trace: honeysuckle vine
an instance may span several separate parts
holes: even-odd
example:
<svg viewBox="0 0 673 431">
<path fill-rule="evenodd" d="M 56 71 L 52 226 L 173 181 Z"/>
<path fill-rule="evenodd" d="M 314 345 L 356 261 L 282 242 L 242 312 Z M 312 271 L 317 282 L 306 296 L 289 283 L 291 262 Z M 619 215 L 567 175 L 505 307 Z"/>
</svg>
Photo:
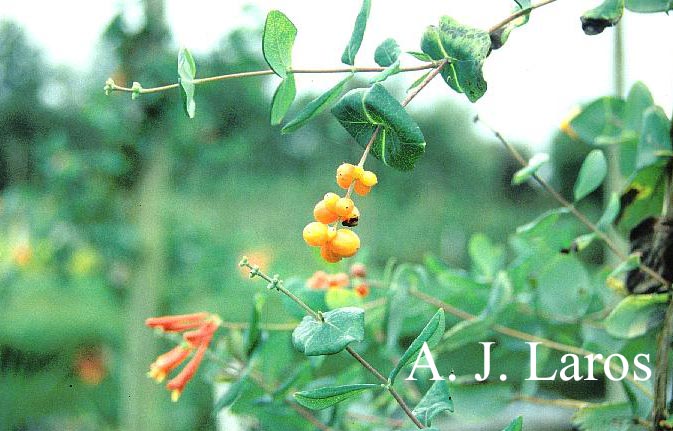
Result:
<svg viewBox="0 0 673 431">
<path fill-rule="evenodd" d="M 266 280 L 269 290 L 279 291 L 307 313 L 298 324 L 260 324 L 260 303 L 256 302 L 250 324 L 217 321 L 220 327 L 247 330 L 234 374 L 237 380 L 215 406 L 218 410 L 234 403 L 248 377 L 268 393 L 278 393 L 254 370 L 265 330 L 291 330 L 294 348 L 308 357 L 330 355 L 345 351 L 375 378 L 378 384 L 358 383 L 300 391 L 284 403 L 321 430 L 332 430 L 307 409 L 321 410 L 365 392 L 384 389 L 418 429 L 430 428 L 437 413 L 453 412 L 453 402 L 447 381 L 436 381 L 422 394 L 411 384 L 409 393 L 421 399 L 412 410 L 393 384 L 399 373 L 426 346 L 448 352 L 491 332 L 579 356 L 597 356 L 596 361 L 626 378 L 625 388 L 653 401 L 653 408 L 645 413 L 634 395 L 629 410 L 618 415 L 608 406 L 572 400 L 544 400 L 526 395 L 517 397 L 522 401 L 580 409 L 575 424 L 585 430 L 588 423 L 621 420 L 654 430 L 669 429 L 673 424 L 666 411 L 669 344 L 673 330 L 673 304 L 669 280 L 664 276 L 667 264 L 650 257 L 657 253 L 654 230 L 657 221 L 645 221 L 671 215 L 654 211 L 662 194 L 661 177 L 667 175 L 662 193 L 670 204 L 673 128 L 644 85 L 636 84 L 627 98 L 602 98 L 585 106 L 562 128 L 570 136 L 594 146 L 583 162 L 573 191 L 574 201 L 568 200 L 536 172 L 550 158 L 542 153 L 528 160 L 495 129 L 485 125 L 522 166 L 512 179 L 514 186 L 533 179 L 562 206 L 517 229 L 517 264 L 525 261 L 524 268 L 505 264 L 504 251 L 482 236 L 474 236 L 468 247 L 475 267 L 468 277 L 450 272 L 435 262 L 426 263 L 426 267 L 453 281 L 456 288 L 467 285 L 476 290 L 488 285 L 489 293 L 481 313 L 475 314 L 412 285 L 429 285 L 427 270 L 402 264 L 381 280 L 387 296 L 367 303 L 352 298 L 369 293 L 368 287 L 351 291 L 347 299 L 352 305 L 312 305 L 302 297 L 304 287 L 289 289 L 278 276 L 269 276 L 244 258 L 240 266 L 250 269 L 250 277 Z M 314 208 L 314 219 L 302 232 L 306 243 L 321 247 L 321 256 L 330 264 L 356 255 L 361 243 L 355 232 L 337 226 L 355 227 L 361 215 L 350 197 L 367 194 L 378 181 L 375 173 L 363 169 L 370 154 L 391 168 L 409 172 L 425 151 L 425 136 L 405 108 L 438 74 L 450 88 L 475 103 L 488 89 L 482 68 L 489 54 L 506 43 L 511 32 L 528 22 L 532 11 L 557 1 L 514 0 L 512 13 L 486 31 L 466 26 L 449 16 L 441 17 L 437 25 L 428 26 L 420 40 L 421 51 L 405 52 L 422 62 L 415 66 L 400 66 L 401 49 L 393 39 L 386 39 L 378 47 L 373 57 L 378 66 L 354 66 L 365 31 L 372 1 L 363 0 L 351 37 L 340 59 L 347 66 L 319 69 L 292 67 L 291 54 L 298 28 L 280 11 L 270 11 L 266 19 L 261 48 L 269 69 L 197 78 L 195 60 L 186 48 L 178 52 L 178 83 L 146 88 L 136 81 L 128 88 L 109 79 L 105 85 L 106 93 L 127 92 L 134 98 L 179 88 L 186 113 L 191 119 L 196 113 L 195 86 L 211 82 L 274 75 L 281 79 L 271 102 L 270 124 L 282 124 L 296 97 L 295 74 L 348 74 L 340 82 L 305 106 L 280 131 L 290 134 L 330 107 L 332 115 L 364 150 L 357 164 L 344 163 L 337 170 L 337 184 L 346 191 L 343 197 L 330 192 Z M 591 315 L 604 318 L 601 324 L 607 335 L 624 341 L 646 334 L 659 323 L 663 324 L 657 345 L 653 390 L 626 370 L 584 346 L 578 347 L 497 322 L 514 305 L 530 308 L 553 302 L 547 319 L 554 323 L 583 322 L 593 299 L 581 298 L 581 288 L 591 287 L 585 267 L 576 254 L 598 238 L 622 262 L 605 279 L 611 287 L 626 287 L 630 293 L 613 308 L 600 301 L 600 310 L 591 309 Z M 625 192 L 612 195 L 599 221 L 594 223 L 576 205 L 599 188 L 606 178 L 609 163 L 601 147 L 635 142 L 636 149 Z M 625 9 L 635 12 L 662 12 L 673 8 L 669 0 L 606 0 L 580 17 L 582 29 L 590 36 L 618 23 Z M 365 339 L 364 310 L 385 305 L 387 354 L 394 368 L 387 377 L 350 345 Z M 416 299 L 439 309 L 401 355 L 396 351 L 409 300 Z M 566 213 L 571 214 L 590 231 L 561 249 L 535 244 Z M 390 96 L 383 83 L 394 75 L 412 72 L 424 72 L 408 90 L 402 102 Z M 619 225 L 632 235 L 645 230 L 645 240 L 632 241 L 629 255 L 606 233 L 606 228 Z M 567 287 L 569 280 L 548 275 L 561 268 L 582 278 L 573 296 L 559 301 L 548 294 Z M 354 75 L 376 73 L 365 88 L 346 90 Z M 521 252 L 522 244 L 532 252 L 541 252 L 549 260 L 545 266 Z M 460 320 L 446 333 L 444 312 Z M 521 431 L 523 422 L 519 416 L 505 430 Z M 206 344 L 200 344 L 196 364 L 209 352 Z M 564 309 L 569 316 L 559 316 L 554 306 Z M 392 419 L 381 419 L 385 423 L 403 424 Z M 181 379 L 180 392 L 188 379 Z M 626 284 L 619 281 L 626 274 Z"/>
</svg>

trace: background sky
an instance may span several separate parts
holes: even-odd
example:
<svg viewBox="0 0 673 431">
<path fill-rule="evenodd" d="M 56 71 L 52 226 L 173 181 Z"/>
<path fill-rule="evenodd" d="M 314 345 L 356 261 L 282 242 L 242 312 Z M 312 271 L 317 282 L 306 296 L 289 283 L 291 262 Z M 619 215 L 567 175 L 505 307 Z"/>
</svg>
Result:
<svg viewBox="0 0 673 431">
<path fill-rule="evenodd" d="M 579 15 L 601 1 L 561 0 L 533 12 L 530 23 L 512 33 L 507 46 L 491 54 L 484 67 L 489 89 L 485 96 L 471 108 L 508 137 L 544 149 L 558 123 L 576 105 L 613 91 L 612 68 L 613 29 L 608 29 L 601 35 L 588 37 L 581 31 Z M 228 31 L 240 26 L 253 26 L 262 21 L 269 10 L 280 9 L 293 21 L 299 30 L 293 54 L 295 67 L 338 67 L 341 52 L 349 38 L 354 19 L 360 7 L 360 0 L 321 2 L 302 0 L 246 1 L 166 0 L 167 14 L 176 45 L 190 48 L 197 56 L 210 50 Z M 67 0 L 52 2 L 33 0 L 0 0 L 0 17 L 20 22 L 37 45 L 42 47 L 49 61 L 84 71 L 92 66 L 97 53 L 99 36 L 106 25 L 119 10 L 123 10 L 129 26 L 138 26 L 142 19 L 141 4 L 138 0 L 99 1 Z M 416 0 L 412 2 L 374 1 L 363 45 L 356 61 L 358 65 L 372 65 L 374 48 L 385 38 L 394 37 L 404 50 L 418 50 L 420 37 L 427 25 L 436 23 L 441 15 L 450 15 L 467 24 L 486 29 L 508 15 L 514 2 L 506 0 Z M 669 113 L 673 106 L 673 57 L 667 42 L 673 39 L 673 17 L 664 14 L 642 15 L 627 12 L 623 22 L 626 43 L 625 52 L 627 89 L 634 81 L 642 80 L 649 86 L 657 102 Z M 432 109 L 437 98 L 455 98 L 469 104 L 463 95 L 456 95 L 438 81 L 431 84 L 436 91 L 423 91 L 411 109 Z M 297 82 L 299 92 L 318 92 L 331 86 L 339 77 L 301 75 Z M 416 77 L 410 75 L 396 78 L 403 85 L 409 85 Z M 416 60 L 405 55 L 407 64 L 413 64 Z M 147 86 L 163 83 L 142 83 Z"/>
</svg>

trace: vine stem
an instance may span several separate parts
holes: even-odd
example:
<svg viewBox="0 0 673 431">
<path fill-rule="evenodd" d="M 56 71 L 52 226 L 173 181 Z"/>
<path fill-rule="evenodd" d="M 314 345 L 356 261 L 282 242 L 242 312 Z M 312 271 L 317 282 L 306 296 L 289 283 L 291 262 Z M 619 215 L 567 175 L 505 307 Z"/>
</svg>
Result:
<svg viewBox="0 0 673 431">
<path fill-rule="evenodd" d="M 296 74 L 321 74 L 344 73 L 372 73 L 385 71 L 386 67 L 369 66 L 371 67 L 350 67 L 319 69 L 303 68 L 291 69 L 290 72 Z M 226 74 L 195 79 L 191 82 L 196 85 L 213 82 L 231 79 L 254 77 L 260 76 L 275 75 L 274 71 L 270 69 L 263 70 Z M 151 88 L 141 88 L 137 90 L 111 83 L 109 90 L 111 91 L 128 92 L 132 93 L 137 91 L 140 94 L 145 94 L 156 93 L 179 88 L 179 83 L 175 83 Z M 436 68 L 438 62 L 431 62 L 420 65 L 400 68 L 400 72 L 406 72 L 419 71 Z"/>
<path fill-rule="evenodd" d="M 537 174 L 533 174 L 532 178 L 560 204 L 571 212 L 574 216 L 600 239 L 604 242 L 609 249 L 622 261 L 627 261 L 629 257 L 620 250 L 619 246 L 612 241 L 607 234 L 602 231 L 571 203 L 567 200 L 545 180 Z M 528 163 L 515 147 L 505 140 L 503 136 L 496 130 L 489 125 L 477 115 L 473 121 L 480 122 L 490 130 L 494 135 L 520 164 L 523 167 L 527 167 Z M 646 265 L 641 263 L 638 268 L 660 283 L 664 286 L 670 288 L 670 282 L 665 279 L 658 273 Z"/>
<path fill-rule="evenodd" d="M 604 365 L 606 361 L 602 356 L 596 357 L 596 353 L 585 349 L 557 342 L 541 337 L 530 334 L 511 328 L 501 325 L 495 323 L 490 329 L 501 334 L 528 342 L 537 342 L 551 349 L 583 356 L 594 355 L 596 361 Z M 411 289 L 409 294 L 429 304 L 443 309 L 450 314 L 463 320 L 474 320 L 476 316 L 429 295 L 415 289 Z M 628 380 L 644 394 L 651 399 L 653 398 L 652 392 L 640 382 L 636 380 L 633 376 L 627 373 L 625 378 Z M 610 367 L 613 371 L 619 374 L 623 372 L 622 368 L 610 362 Z"/>
<path fill-rule="evenodd" d="M 672 293 L 669 288 L 669 302 L 665 313 L 663 325 L 657 341 L 654 388 L 655 396 L 653 406 L 653 413 L 652 417 L 654 429 L 657 430 L 664 429 L 659 423 L 668 418 L 667 403 L 668 374 L 669 362 L 669 346 L 673 337 L 673 302 Z M 673 217 L 673 166 L 669 163 L 668 167 L 665 200 L 663 211 L 663 217 L 668 218 Z M 669 133 L 672 143 L 673 141 L 673 113 Z"/>
<path fill-rule="evenodd" d="M 557 0 L 544 0 L 540 2 L 535 4 L 534 4 L 527 8 L 518 11 L 509 16 L 490 28 L 487 32 L 492 33 L 504 27 L 511 22 L 520 17 L 529 13 L 533 10 L 543 6 L 547 5 L 556 1 Z"/>
<path fill-rule="evenodd" d="M 420 429 L 426 428 L 415 416 L 404 400 L 392 386 L 386 377 L 385 377 L 372 365 L 348 345 L 345 349 L 352 357 L 381 382 L 413 423 Z M 257 267 L 249 264 L 245 256 L 239 264 L 239 266 L 249 268 L 252 276 L 258 276 L 272 284 L 273 282 L 273 287 L 286 295 L 304 309 L 315 319 L 324 323 L 324 318 L 321 313 L 314 310 L 300 299 L 282 286 L 282 282 L 276 277 L 272 278 L 267 275 Z"/>
</svg>

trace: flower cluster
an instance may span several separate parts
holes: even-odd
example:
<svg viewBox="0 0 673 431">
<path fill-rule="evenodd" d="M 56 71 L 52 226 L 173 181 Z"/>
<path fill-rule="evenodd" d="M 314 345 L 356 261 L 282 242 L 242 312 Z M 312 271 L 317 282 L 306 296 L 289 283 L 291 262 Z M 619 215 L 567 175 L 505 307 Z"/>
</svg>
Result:
<svg viewBox="0 0 673 431">
<path fill-rule="evenodd" d="M 317 271 L 307 280 L 306 284 L 309 288 L 318 290 L 323 289 L 336 289 L 347 288 L 352 285 L 352 289 L 359 297 L 364 298 L 369 295 L 369 285 L 364 279 L 366 275 L 366 269 L 364 265 L 360 263 L 356 263 L 351 266 L 350 275 L 343 272 L 333 274 L 329 274 L 324 271 Z"/>
<path fill-rule="evenodd" d="M 360 240 L 357 234 L 346 228 L 336 229 L 339 222 L 345 227 L 352 227 L 357 226 L 360 216 L 359 210 L 349 197 L 351 189 L 360 195 L 366 195 L 378 181 L 376 175 L 370 171 L 366 171 L 360 166 L 344 163 L 338 167 L 336 177 L 337 184 L 348 191 L 344 198 L 334 193 L 328 193 L 315 205 L 313 214 L 316 221 L 310 223 L 303 229 L 303 237 L 308 245 L 320 247 L 320 253 L 324 260 L 331 263 L 335 263 L 346 257 L 350 257 L 356 254 L 360 246 Z M 333 222 L 335 226 L 330 226 Z"/>
<path fill-rule="evenodd" d="M 145 319 L 146 326 L 172 333 L 182 332 L 182 343 L 169 351 L 159 356 L 150 366 L 149 377 L 159 382 L 163 382 L 167 375 L 188 358 L 192 352 L 195 352 L 190 360 L 176 376 L 167 382 L 166 388 L 171 391 L 171 398 L 174 402 L 178 400 L 186 385 L 196 373 L 214 335 L 222 322 L 219 316 L 204 312 L 191 314 L 166 316 Z"/>
</svg>

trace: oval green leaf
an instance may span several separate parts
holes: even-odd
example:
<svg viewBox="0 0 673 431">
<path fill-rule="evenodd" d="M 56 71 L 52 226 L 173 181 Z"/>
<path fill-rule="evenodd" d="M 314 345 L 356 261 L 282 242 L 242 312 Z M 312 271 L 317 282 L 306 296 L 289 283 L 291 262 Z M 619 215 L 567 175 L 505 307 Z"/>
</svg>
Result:
<svg viewBox="0 0 673 431">
<path fill-rule="evenodd" d="M 354 77 L 352 73 L 329 90 L 317 98 L 308 103 L 296 117 L 290 121 L 282 128 L 281 133 L 285 134 L 294 132 L 303 126 L 316 116 L 322 112 L 341 95 L 343 89 L 349 81 Z"/>
<path fill-rule="evenodd" d="M 273 98 L 270 113 L 270 123 L 273 125 L 279 125 L 290 108 L 296 96 L 296 91 L 294 75 L 292 73 L 288 73 L 281 83 L 280 83 L 275 92 Z"/>
<path fill-rule="evenodd" d="M 389 375 L 388 380 L 393 384 L 397 375 L 404 366 L 415 360 L 424 343 L 428 342 L 428 347 L 433 348 L 440 342 L 445 330 L 445 315 L 443 309 L 439 309 L 426 325 L 422 331 L 407 349 Z"/>
<path fill-rule="evenodd" d="M 419 127 L 395 98 L 390 95 L 381 84 L 376 84 L 368 89 L 356 89 L 349 92 L 333 107 L 331 111 L 341 124 L 356 141 L 364 148 L 379 125 L 381 127 L 371 148 L 371 154 L 388 165 L 399 170 L 406 171 L 413 169 L 415 163 L 425 151 L 425 143 L 423 135 Z"/>
<path fill-rule="evenodd" d="M 359 13 L 356 19 L 353 31 L 350 39 L 342 55 L 341 60 L 344 63 L 353 66 L 355 61 L 355 57 L 360 48 L 366 27 L 367 22 L 371 7 L 371 0 L 364 0 Z"/>
<path fill-rule="evenodd" d="M 649 13 L 666 12 L 673 9 L 673 0 L 626 0 L 626 8 L 634 12 L 645 13 Z"/>
<path fill-rule="evenodd" d="M 660 326 L 663 320 L 664 315 L 668 298 L 667 294 L 642 294 L 638 295 L 631 295 L 622 300 L 612 311 L 604 321 L 606 332 L 611 335 L 617 338 L 633 338 L 644 335 L 650 331 Z"/>
<path fill-rule="evenodd" d="M 549 161 L 549 155 L 545 153 L 539 153 L 530 158 L 527 166 L 521 169 L 514 174 L 512 178 L 512 185 L 519 185 L 525 182 L 533 176 L 538 171 L 541 166 Z"/>
<path fill-rule="evenodd" d="M 377 47 L 375 51 L 374 57 L 375 61 L 379 66 L 386 67 L 390 66 L 397 61 L 401 52 L 400 48 L 396 41 L 392 38 L 388 38 Z"/>
<path fill-rule="evenodd" d="M 445 379 L 434 382 L 430 388 L 412 411 L 415 417 L 425 426 L 430 426 L 434 417 L 443 412 L 454 412 L 454 405 L 449 388 L 448 384 Z"/>
<path fill-rule="evenodd" d="M 636 166 L 639 170 L 653 165 L 662 166 L 666 164 L 670 158 L 669 154 L 672 148 L 671 143 L 670 126 L 670 122 L 662 109 L 656 105 L 646 110 L 643 116 L 643 121 L 640 139 L 638 143 L 637 152 Z"/>
<path fill-rule="evenodd" d="M 180 48 L 178 55 L 178 73 L 182 99 L 184 109 L 189 118 L 194 118 L 195 114 L 195 102 L 194 98 L 195 90 L 195 86 L 193 82 L 196 74 L 196 67 L 194 59 L 189 50 L 185 48 Z"/>
<path fill-rule="evenodd" d="M 435 60 L 449 59 L 450 63 L 443 68 L 441 74 L 449 86 L 459 93 L 465 93 L 470 101 L 474 102 L 484 95 L 487 89 L 487 84 L 483 76 L 482 67 L 491 46 L 490 35 L 482 30 L 466 26 L 447 16 L 443 16 L 438 27 L 429 26 L 423 36 L 421 42 L 422 51 Z"/>
<path fill-rule="evenodd" d="M 354 341 L 364 341 L 364 310 L 354 307 L 337 308 L 323 314 L 324 322 L 319 321 L 310 316 L 306 316 L 293 332 L 292 340 L 296 349 L 308 356 L 328 355 L 340 352 L 350 343 Z"/>
<path fill-rule="evenodd" d="M 291 60 L 292 48 L 297 34 L 297 30 L 293 23 L 281 12 L 277 10 L 273 10 L 268 13 L 264 28 L 262 44 L 263 55 L 270 68 L 281 78 L 285 78 L 291 66 Z"/>
<path fill-rule="evenodd" d="M 298 404 L 313 410 L 321 410 L 339 403 L 346 399 L 357 395 L 368 390 L 380 389 L 382 385 L 374 384 L 353 384 L 333 387 L 325 387 L 312 390 L 297 392 L 293 395 Z"/>
<path fill-rule="evenodd" d="M 607 174 L 607 162 L 602 150 L 595 149 L 590 152 L 585 159 L 580 169 L 577 180 L 574 187 L 574 198 L 576 202 L 582 199 L 598 188 L 604 180 Z"/>
</svg>

